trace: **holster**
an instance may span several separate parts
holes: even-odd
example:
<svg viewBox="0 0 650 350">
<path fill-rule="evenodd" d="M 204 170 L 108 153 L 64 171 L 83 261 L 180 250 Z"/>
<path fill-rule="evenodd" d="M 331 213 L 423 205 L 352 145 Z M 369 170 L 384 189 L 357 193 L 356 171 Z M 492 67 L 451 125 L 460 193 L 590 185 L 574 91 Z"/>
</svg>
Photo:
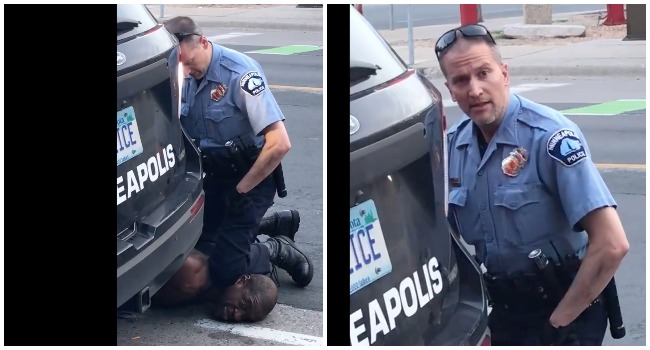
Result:
<svg viewBox="0 0 650 350">
<path fill-rule="evenodd" d="M 541 274 L 537 272 L 522 273 L 504 277 L 495 277 L 487 273 L 483 274 L 488 294 L 489 302 L 492 307 L 503 307 L 515 313 L 520 313 L 541 312 L 555 309 L 563 296 L 562 294 L 559 299 L 552 296 L 554 294 L 548 292 L 554 290 L 554 286 L 549 286 Z M 552 262 L 561 290 L 567 291 L 575 276 L 580 265 L 580 260 L 576 257 L 570 256 L 565 259 L 565 265 L 560 265 Z M 602 296 L 599 296 L 591 305 L 602 300 Z"/>
<path fill-rule="evenodd" d="M 224 147 L 211 147 L 207 148 L 201 149 L 202 158 L 204 169 L 207 175 L 216 178 L 233 179 L 237 177 L 233 163 L 227 151 Z"/>
<path fill-rule="evenodd" d="M 260 150 L 245 149 L 242 155 L 245 158 L 241 161 L 247 166 L 239 173 L 237 168 L 236 163 L 225 147 L 208 147 L 201 150 L 204 168 L 206 173 L 210 176 L 217 178 L 230 179 L 241 179 L 250 169 L 257 158 Z"/>
<path fill-rule="evenodd" d="M 549 300 L 543 292 L 546 287 L 542 279 L 536 274 L 519 274 L 507 277 L 494 277 L 486 273 L 484 276 L 490 305 L 494 307 L 502 307 L 514 313 L 521 313 L 540 312 L 555 306 L 552 304 L 558 305 L 556 301 Z"/>
</svg>

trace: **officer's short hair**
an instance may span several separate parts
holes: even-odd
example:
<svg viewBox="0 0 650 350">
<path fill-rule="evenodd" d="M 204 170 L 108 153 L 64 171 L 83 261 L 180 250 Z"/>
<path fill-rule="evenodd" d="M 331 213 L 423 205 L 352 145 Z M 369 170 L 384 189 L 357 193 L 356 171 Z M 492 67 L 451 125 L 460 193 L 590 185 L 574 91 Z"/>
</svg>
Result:
<svg viewBox="0 0 650 350">
<path fill-rule="evenodd" d="M 499 49 L 497 45 L 493 43 L 489 42 L 484 39 L 480 37 L 466 37 L 461 34 L 460 31 L 456 31 L 457 40 L 461 40 L 468 41 L 474 43 L 483 43 L 487 45 L 490 49 L 494 58 L 498 64 L 502 64 L 502 57 Z M 439 57 L 439 64 L 442 72 L 445 77 L 448 75 L 442 63 L 443 58 L 447 52 L 453 49 L 451 46 L 450 48 L 441 53 Z"/>
<path fill-rule="evenodd" d="M 264 316 L 269 314 L 277 303 L 277 288 L 272 279 L 264 275 L 255 274 L 251 274 L 250 279 L 246 285 L 250 292 L 258 296 Z"/>
<path fill-rule="evenodd" d="M 200 37 L 203 33 L 197 24 L 190 17 L 184 16 L 178 16 L 170 19 L 164 22 L 165 28 L 172 34 L 176 33 L 191 34 L 191 33 L 200 35 L 193 35 L 184 37 L 182 41 L 185 42 L 190 42 L 197 43 Z"/>
</svg>

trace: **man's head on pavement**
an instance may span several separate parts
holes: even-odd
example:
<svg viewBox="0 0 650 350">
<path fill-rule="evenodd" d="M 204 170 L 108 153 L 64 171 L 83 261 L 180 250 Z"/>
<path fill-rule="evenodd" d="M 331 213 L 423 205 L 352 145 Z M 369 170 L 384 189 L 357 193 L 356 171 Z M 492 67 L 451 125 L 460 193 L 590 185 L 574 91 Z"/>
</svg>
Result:
<svg viewBox="0 0 650 350">
<path fill-rule="evenodd" d="M 212 48 L 210 42 L 202 33 L 200 29 L 190 17 L 178 16 L 168 20 L 164 24 L 166 29 L 177 37 L 179 41 L 180 59 L 183 64 L 185 75 L 189 75 L 196 79 L 201 79 L 207 73 L 212 57 Z"/>
<path fill-rule="evenodd" d="M 442 71 L 446 79 L 445 83 L 453 100 L 457 102 L 461 110 L 467 115 L 479 126 L 498 123 L 505 113 L 507 106 L 509 94 L 509 77 L 507 64 L 503 63 L 494 39 L 484 26 L 477 25 L 469 25 L 451 30 L 442 35 L 437 42 L 435 51 Z"/>
<path fill-rule="evenodd" d="M 222 321 L 235 322 L 255 322 L 263 320 L 272 310 L 277 302 L 277 288 L 272 279 L 264 275 L 253 274 L 241 276 L 235 283 L 224 290 L 218 303 L 214 315 L 215 318 Z"/>
</svg>

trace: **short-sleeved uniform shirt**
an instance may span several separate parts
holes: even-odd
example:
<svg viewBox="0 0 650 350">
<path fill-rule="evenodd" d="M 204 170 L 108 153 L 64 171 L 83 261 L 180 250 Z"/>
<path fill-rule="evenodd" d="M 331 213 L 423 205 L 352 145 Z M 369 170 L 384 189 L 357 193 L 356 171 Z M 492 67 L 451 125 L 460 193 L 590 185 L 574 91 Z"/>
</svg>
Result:
<svg viewBox="0 0 650 350">
<path fill-rule="evenodd" d="M 207 73 L 197 86 L 197 80 L 192 77 L 185 78 L 181 108 L 181 122 L 190 136 L 199 142 L 199 148 L 223 147 L 225 143 L 238 137 L 253 139 L 257 147 L 261 147 L 263 143 L 263 138 L 260 133 L 271 124 L 285 119 L 281 110 L 269 88 L 264 72 L 258 63 L 247 55 L 212 43 L 213 55 Z"/>
<path fill-rule="evenodd" d="M 563 257 L 574 252 L 583 257 L 589 238 L 579 222 L 590 211 L 606 206 L 616 207 L 616 203 L 594 164 L 585 138 L 578 126 L 559 112 L 514 94 L 510 94 L 507 110 L 498 129 L 481 157 L 476 134 L 479 130 L 466 115 L 448 130 L 450 223 L 458 228 L 464 240 L 475 247 L 478 256 L 492 275 L 509 275 L 534 271 L 535 267 L 527 256 L 533 249 L 540 248 L 549 257 L 557 261 L 554 249 Z"/>
</svg>

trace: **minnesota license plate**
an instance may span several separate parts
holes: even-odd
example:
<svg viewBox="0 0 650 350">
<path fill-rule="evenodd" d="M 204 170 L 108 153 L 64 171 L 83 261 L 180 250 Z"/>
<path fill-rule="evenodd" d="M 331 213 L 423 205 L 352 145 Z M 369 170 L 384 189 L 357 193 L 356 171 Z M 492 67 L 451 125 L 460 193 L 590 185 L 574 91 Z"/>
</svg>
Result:
<svg viewBox="0 0 650 350">
<path fill-rule="evenodd" d="M 386 245 L 375 205 L 372 199 L 350 209 L 350 295 L 370 284 L 392 271 L 392 266 Z"/>
<path fill-rule="evenodd" d="M 117 112 L 117 166 L 135 157 L 143 152 L 143 147 L 140 136 L 133 107 L 129 107 Z"/>
</svg>

